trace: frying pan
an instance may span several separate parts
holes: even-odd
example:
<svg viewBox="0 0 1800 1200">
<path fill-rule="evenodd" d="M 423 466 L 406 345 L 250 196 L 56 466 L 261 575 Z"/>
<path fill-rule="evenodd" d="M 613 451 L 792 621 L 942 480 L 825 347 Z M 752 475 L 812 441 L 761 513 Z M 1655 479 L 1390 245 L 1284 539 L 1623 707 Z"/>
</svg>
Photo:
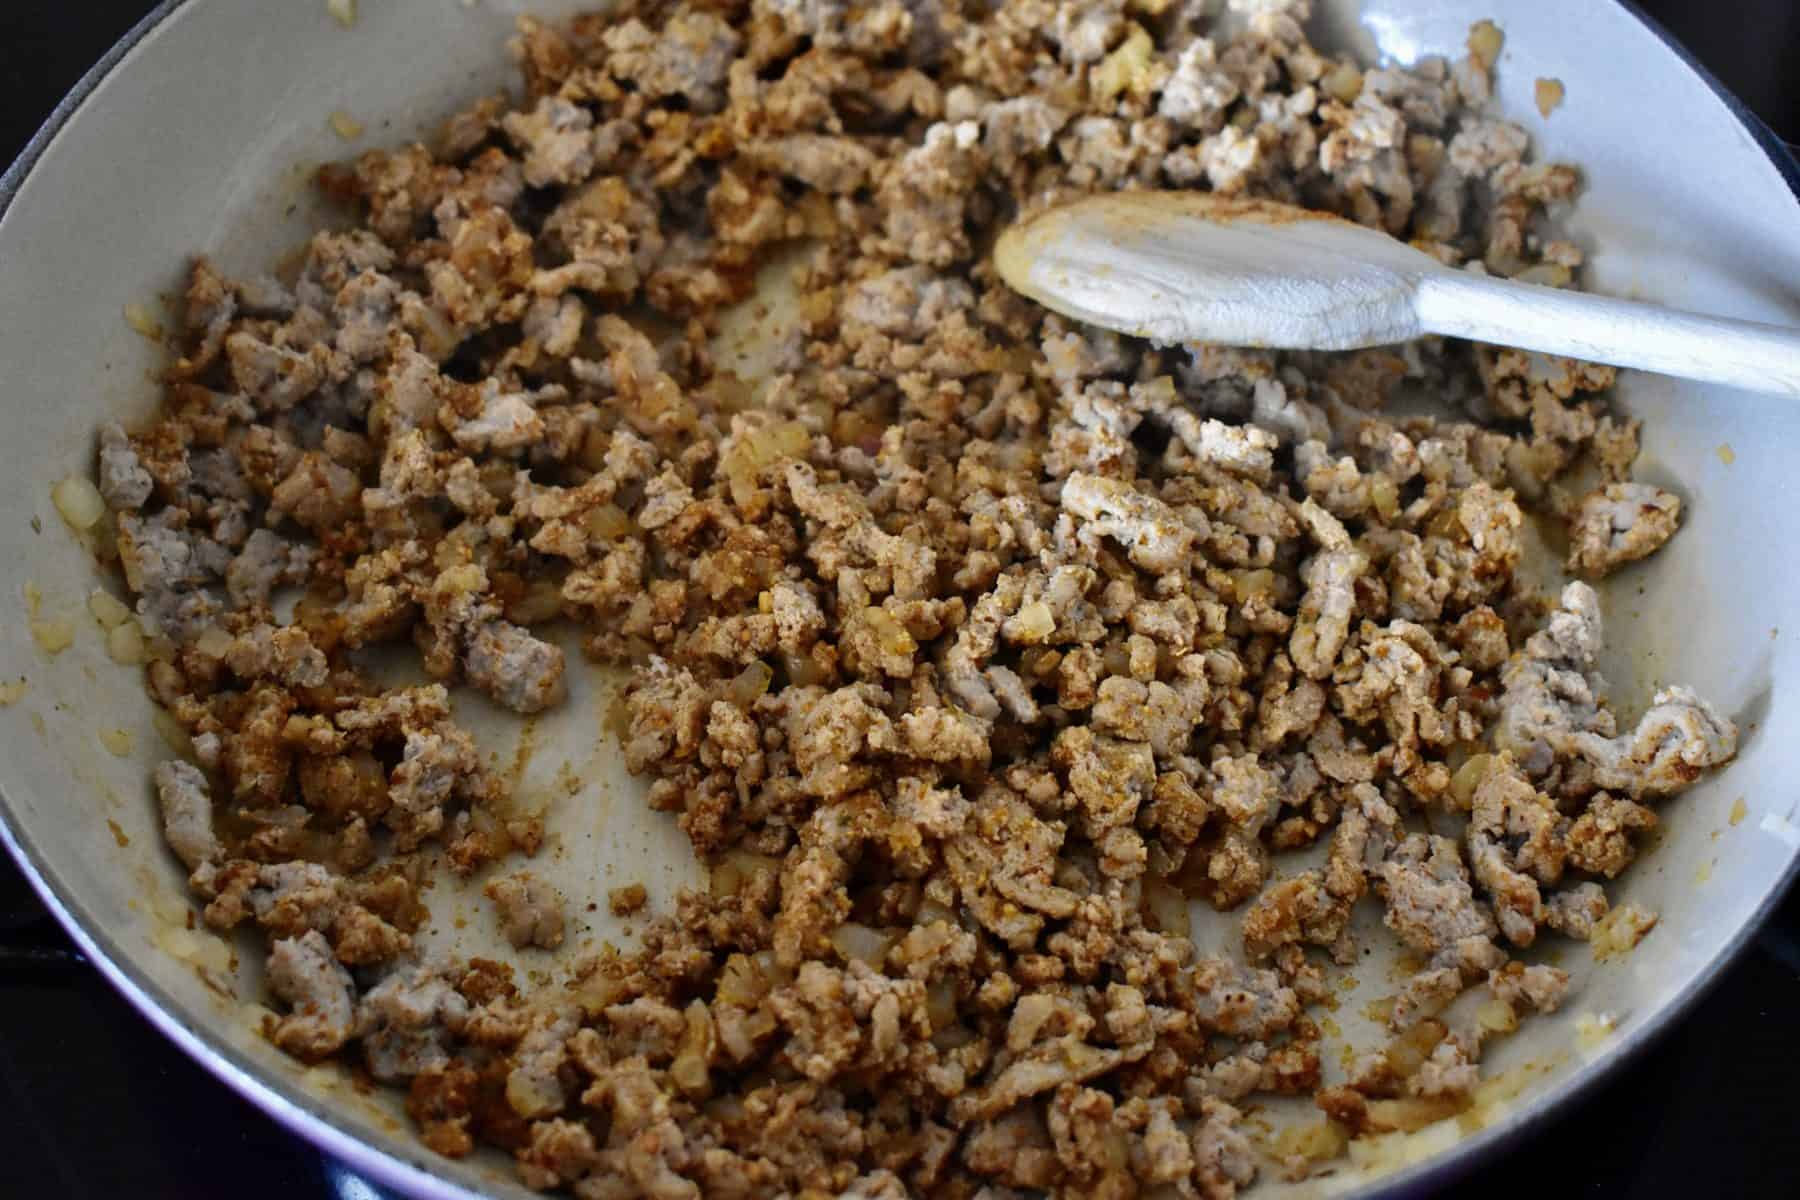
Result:
<svg viewBox="0 0 1800 1200">
<path fill-rule="evenodd" d="M 61 525 L 49 497 L 57 479 L 90 470 L 96 425 L 149 413 L 161 349 L 129 328 L 122 310 L 179 292 L 186 256 L 204 250 L 231 272 L 263 270 L 325 220 L 308 182 L 317 163 L 354 153 L 328 121 L 339 110 L 367 126 L 362 146 L 415 137 L 462 104 L 511 82 L 503 43 L 522 10 L 554 17 L 584 6 L 572 0 L 368 0 L 352 29 L 333 21 L 322 0 L 168 0 L 95 67 L 0 182 L 0 563 L 0 684 L 25 680 L 24 695 L 0 711 L 0 838 L 85 953 L 152 1023 L 231 1086 L 348 1165 L 411 1196 L 525 1195 L 503 1158 L 443 1161 L 414 1140 L 395 1094 L 364 1095 L 335 1067 L 303 1068 L 261 1039 L 261 963 L 251 948 L 190 929 L 181 869 L 163 847 L 146 778 L 165 750 L 135 672 L 110 663 L 83 603 L 94 587 L 115 587 Z M 1507 1082 L 1493 1102 L 1298 1187 L 1309 1195 L 1426 1187 L 1513 1142 L 1674 1022 L 1744 944 L 1784 890 L 1800 856 L 1800 564 L 1800 502 L 1788 463 L 1800 443 L 1800 410 L 1768 398 L 1631 374 L 1618 385 L 1621 405 L 1646 423 L 1641 475 L 1683 495 L 1686 531 L 1649 563 L 1617 575 L 1605 593 L 1612 699 L 1629 721 L 1659 681 L 1689 683 L 1736 717 L 1745 735 L 1736 764 L 1663 807 L 1666 835 L 1610 892 L 1661 914 L 1658 928 L 1631 954 L 1600 964 L 1577 942 L 1547 952 L 1575 978 L 1570 1000 L 1556 1017 L 1533 1019 L 1488 1055 L 1488 1070 Z M 1800 322 L 1800 219 L 1794 162 L 1737 106 L 1629 7 L 1515 0 L 1318 0 L 1316 40 L 1399 62 L 1460 50 L 1470 22 L 1493 17 L 1507 33 L 1496 103 L 1535 133 L 1540 153 L 1581 163 L 1590 183 L 1569 221 L 1570 234 L 1591 251 L 1589 287 L 1684 308 L 1780 323 Z M 529 726 L 460 696 L 457 709 L 552 831 L 536 868 L 581 902 L 641 880 L 659 910 L 697 873 L 673 820 L 647 810 L 604 725 L 616 679 L 577 670 L 566 706 Z M 477 894 L 439 883 L 426 944 L 553 970 L 550 957 L 504 949 Z M 771 304 L 728 323 L 721 352 L 750 372 L 784 318 L 779 264 L 767 273 Z M 1392 950 L 1366 960 L 1336 1016 L 1345 1041 L 1369 1043 L 1362 1003 L 1394 990 Z M 628 934 L 600 907 L 576 920 L 567 953 Z M 72 621 L 76 643 L 51 657 L 29 635 L 32 619 Z M 1568 98 L 1547 120 L 1531 104 L 1537 76 L 1563 80 Z M 1203 950 L 1226 945 L 1236 923 L 1202 920 Z"/>
</svg>

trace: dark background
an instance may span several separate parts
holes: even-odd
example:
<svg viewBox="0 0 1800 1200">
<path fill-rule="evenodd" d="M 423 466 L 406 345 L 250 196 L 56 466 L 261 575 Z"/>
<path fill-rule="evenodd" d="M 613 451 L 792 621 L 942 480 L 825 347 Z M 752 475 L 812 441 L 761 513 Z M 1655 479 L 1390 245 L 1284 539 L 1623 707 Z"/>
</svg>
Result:
<svg viewBox="0 0 1800 1200">
<path fill-rule="evenodd" d="M 0 1126 L 0 1196 L 133 1197 L 137 1200 L 296 1199 L 329 1194 L 316 1156 L 164 1043 L 89 967 L 60 960 L 61 935 L 40 920 L 14 867 L 0 855 Z M 1591 1096 L 1554 1114 L 1548 1129 L 1475 1170 L 1455 1191 L 1471 1196 L 1718 1197 L 1800 1195 L 1799 1119 L 1793 1103 L 1800 1052 L 1800 901 L 1792 897 L 1768 930 L 1676 1030 Z M 61 97 L 127 28 L 153 6 L 151 0 L 0 0 L 0 163 L 10 162 Z M 1640 3 L 1786 141 L 1800 143 L 1800 5 L 1796 0 L 1644 0 Z"/>
</svg>

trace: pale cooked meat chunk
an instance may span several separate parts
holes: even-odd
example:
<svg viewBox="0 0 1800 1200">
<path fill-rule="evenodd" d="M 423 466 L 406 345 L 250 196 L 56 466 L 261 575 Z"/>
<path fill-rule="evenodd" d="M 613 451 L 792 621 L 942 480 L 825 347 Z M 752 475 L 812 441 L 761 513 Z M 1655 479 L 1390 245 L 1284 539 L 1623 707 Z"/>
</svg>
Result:
<svg viewBox="0 0 1800 1200">
<path fill-rule="evenodd" d="M 508 708 L 523 715 L 539 712 L 560 702 L 565 694 L 563 650 L 506 621 L 494 621 L 479 627 L 471 637 L 464 661 L 468 681 Z"/>
<path fill-rule="evenodd" d="M 502 126 L 509 137 L 525 150 L 524 179 L 533 186 L 541 187 L 557 183 L 570 183 L 585 177 L 591 171 L 594 161 L 593 116 L 584 108 L 561 98 L 543 97 L 532 112 L 511 112 L 502 119 Z"/>
<path fill-rule="evenodd" d="M 1681 498 L 1663 489 L 1640 483 L 1612 483 L 1587 495 L 1578 504 L 1570 529 L 1569 570 L 1589 577 L 1600 578 L 1627 564 L 1651 555 L 1677 532 L 1681 510 Z"/>
<path fill-rule="evenodd" d="M 225 571 L 226 586 L 232 600 L 242 608 L 267 604 L 277 587 L 296 585 L 304 581 L 314 559 L 312 547 L 291 542 L 268 529 L 256 529 L 251 532 Z"/>
<path fill-rule="evenodd" d="M 369 1071 L 376 1079 L 387 1081 L 411 1078 L 447 1065 L 451 1039 L 469 1015 L 469 1001 L 456 990 L 439 967 L 423 965 L 398 968 L 362 995 L 357 1006 L 356 1021 Z"/>
<path fill-rule="evenodd" d="M 1095 1048 L 1072 1035 L 1040 1043 L 1013 1061 L 981 1089 L 959 1096 L 953 1104 L 952 1117 L 960 1121 L 990 1119 L 1010 1109 L 1021 1101 L 1065 1084 L 1082 1082 L 1112 1069 L 1128 1059 L 1124 1050 Z"/>
<path fill-rule="evenodd" d="M 320 1058 L 342 1048 L 354 1032 L 354 984 L 347 970 L 339 963 L 326 939 L 314 929 L 296 937 L 278 939 L 271 944 L 267 966 L 271 990 L 288 1005 L 289 1013 L 275 1023 L 271 1036 L 278 1046 L 303 1058 Z"/>
<path fill-rule="evenodd" d="M 213 830 L 213 807 L 209 784 L 204 774 L 192 764 L 179 760 L 168 760 L 158 765 L 153 775 L 162 817 L 164 836 L 170 847 L 189 869 L 193 870 L 222 854 L 222 847 Z"/>
<path fill-rule="evenodd" d="M 1573 758 L 1593 786 L 1621 790 L 1633 796 L 1674 793 L 1694 784 L 1704 771 L 1729 761 L 1737 753 L 1737 726 L 1690 689 L 1674 685 L 1659 691 L 1633 731 L 1618 735 L 1614 716 L 1596 699 L 1605 684 L 1593 670 L 1602 640 L 1598 598 L 1588 585 L 1575 581 L 1564 589 L 1561 608 L 1503 671 L 1504 690 L 1494 744 L 1510 752 L 1533 778 L 1565 773 L 1561 764 Z"/>
<path fill-rule="evenodd" d="M 602 38 L 609 53 L 608 68 L 618 77 L 630 80 L 652 97 L 681 97 L 702 113 L 717 108 L 722 99 L 721 86 L 742 39 L 737 32 L 712 12 L 677 12 L 663 29 L 654 33 L 637 20 L 628 20 L 607 31 Z"/>
<path fill-rule="evenodd" d="M 1180 566 L 1193 541 L 1195 535 L 1165 503 L 1116 480 L 1078 472 L 1071 475 L 1063 487 L 1062 504 L 1069 511 L 1085 519 L 1094 534 L 1116 540 L 1135 564 L 1152 571 L 1166 571 Z"/>
<path fill-rule="evenodd" d="M 115 510 L 139 509 L 149 499 L 155 482 L 144 467 L 121 426 L 116 423 L 109 423 L 101 427 L 99 438 L 98 484 L 103 498 Z"/>
<path fill-rule="evenodd" d="M 492 880 L 483 891 L 495 904 L 503 936 L 516 948 L 531 946 L 553 950 L 564 941 L 565 920 L 563 912 L 564 899 L 554 886 L 529 871 Z"/>
</svg>

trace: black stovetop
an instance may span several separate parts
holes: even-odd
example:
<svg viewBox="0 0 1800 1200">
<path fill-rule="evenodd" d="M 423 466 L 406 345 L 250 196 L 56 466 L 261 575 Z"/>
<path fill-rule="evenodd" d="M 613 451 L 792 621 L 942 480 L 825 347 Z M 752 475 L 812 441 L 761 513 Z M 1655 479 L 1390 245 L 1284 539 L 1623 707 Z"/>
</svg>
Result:
<svg viewBox="0 0 1800 1200">
<path fill-rule="evenodd" d="M 136 1200 L 311 1200 L 350 1192 L 318 1154 L 223 1087 L 161 1038 L 71 949 L 8 860 L 0 855 L 0 1196 L 132 1197 Z M 1479 1168 L 1454 1191 L 1472 1196 L 1717 1197 L 1800 1195 L 1794 1097 L 1800 1050 L 1800 897 L 1795 895 L 1751 948 L 1679 1027 L 1591 1096 L 1557 1114 L 1553 1127 Z M 98 0 L 55 4 L 0 0 L 0 164 L 11 160 L 60 97 L 129 25 L 154 5 L 152 0 Z M 1640 6 L 1662 20 L 1784 137 L 1800 142 L 1800 76 L 1788 67 L 1800 45 L 1800 5 L 1790 0 L 1640 0 Z"/>
</svg>

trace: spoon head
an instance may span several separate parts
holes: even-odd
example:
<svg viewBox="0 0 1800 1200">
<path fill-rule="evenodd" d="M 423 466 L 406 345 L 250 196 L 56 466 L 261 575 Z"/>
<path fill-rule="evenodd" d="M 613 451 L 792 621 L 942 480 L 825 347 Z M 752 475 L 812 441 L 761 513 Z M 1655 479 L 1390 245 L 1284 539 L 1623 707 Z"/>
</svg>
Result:
<svg viewBox="0 0 1800 1200">
<path fill-rule="evenodd" d="M 995 264 L 1011 288 L 1070 318 L 1164 344 L 1195 342 L 1274 348 L 1336 350 L 1390 344 L 1420 335 L 1413 296 L 1418 280 L 1438 267 L 1434 260 L 1382 233 L 1338 218 L 1280 204 L 1194 192 L 1128 192 L 1095 196 L 1044 211 L 1007 230 L 995 246 Z"/>
</svg>

